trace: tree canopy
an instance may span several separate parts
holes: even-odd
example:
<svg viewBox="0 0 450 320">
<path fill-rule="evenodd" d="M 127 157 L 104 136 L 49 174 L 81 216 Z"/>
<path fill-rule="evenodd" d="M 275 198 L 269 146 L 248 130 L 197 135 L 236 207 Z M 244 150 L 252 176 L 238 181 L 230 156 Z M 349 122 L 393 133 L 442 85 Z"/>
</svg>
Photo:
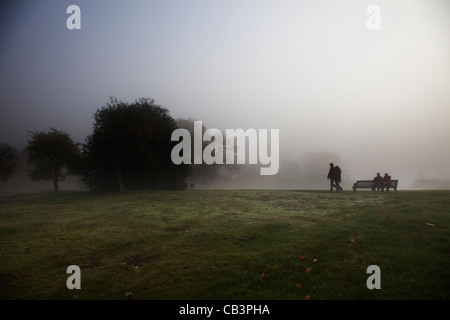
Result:
<svg viewBox="0 0 450 320">
<path fill-rule="evenodd" d="M 176 143 L 171 141 L 171 134 L 177 127 L 175 120 L 170 116 L 167 109 L 155 104 L 154 99 L 142 98 L 137 100 L 133 103 L 127 103 L 111 98 L 109 103 L 97 110 L 94 116 L 94 121 L 93 133 L 87 137 L 84 148 L 85 168 L 84 180 L 91 189 L 102 190 L 161 189 L 185 189 L 185 179 L 189 174 L 189 167 L 184 165 L 174 165 L 171 160 L 171 150 Z"/>
<path fill-rule="evenodd" d="M 10 145 L 5 143 L 0 143 L 0 180 L 4 181 L 4 182 L 11 178 L 17 169 L 19 165 L 18 160 L 18 150 L 14 148 Z"/>
<path fill-rule="evenodd" d="M 31 138 L 25 150 L 29 153 L 28 163 L 35 165 L 29 175 L 31 179 L 35 181 L 42 180 L 53 180 L 54 187 L 54 191 L 59 191 L 59 181 L 64 181 L 67 175 L 76 174 L 75 169 L 80 156 L 79 144 L 74 142 L 66 132 L 51 128 L 49 132 L 40 131 L 28 133 Z"/>
<path fill-rule="evenodd" d="M 235 164 L 219 164 L 209 165 L 205 163 L 198 164 L 194 164 L 194 153 L 191 153 L 191 164 L 189 165 L 191 169 L 191 174 L 189 178 L 189 183 L 193 186 L 201 186 L 199 187 L 211 186 L 215 182 L 224 183 L 232 179 L 239 171 L 239 166 Z M 181 118 L 177 120 L 177 127 L 188 130 L 191 136 L 194 137 L 194 119 L 185 119 Z M 225 135 L 222 142 L 223 150 L 222 154 L 223 158 L 223 163 L 225 163 L 226 148 L 226 140 Z M 210 143 L 202 139 L 202 151 Z M 191 142 L 191 150 L 194 150 L 194 140 L 192 137 Z M 207 129 L 202 123 L 202 134 L 204 134 Z M 236 152 L 236 148 L 232 151 Z"/>
</svg>

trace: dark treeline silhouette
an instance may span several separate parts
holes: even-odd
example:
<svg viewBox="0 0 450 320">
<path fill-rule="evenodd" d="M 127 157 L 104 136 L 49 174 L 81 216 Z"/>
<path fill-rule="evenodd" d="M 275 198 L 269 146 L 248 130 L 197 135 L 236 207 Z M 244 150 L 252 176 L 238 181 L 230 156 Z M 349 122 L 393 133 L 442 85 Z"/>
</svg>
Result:
<svg viewBox="0 0 450 320">
<path fill-rule="evenodd" d="M 74 143 L 67 133 L 53 129 L 48 132 L 35 132 L 30 134 L 31 138 L 22 158 L 32 167 L 29 175 L 34 181 L 43 180 L 53 181 L 55 191 L 59 190 L 58 183 L 70 175 L 78 176 L 90 190 L 107 191 L 117 191 L 143 189 L 183 189 L 187 188 L 204 189 L 268 188 L 277 189 L 320 189 L 324 187 L 323 173 L 330 159 L 339 160 L 339 155 L 327 152 L 321 152 L 306 154 L 297 160 L 282 160 L 279 173 L 269 177 L 260 175 L 259 166 L 230 164 L 198 164 L 174 165 L 170 157 L 173 146 L 179 142 L 171 140 L 171 133 L 178 128 L 186 129 L 194 136 L 194 119 L 173 120 L 166 109 L 156 105 L 152 99 L 141 99 L 130 104 L 111 98 L 110 102 L 98 109 L 94 116 L 93 132 L 86 138 L 85 144 Z M 211 142 L 203 140 L 202 150 Z M 227 144 L 224 140 L 223 146 L 225 158 Z M 203 125 L 202 133 L 208 129 Z M 76 189 L 80 188 L 80 184 L 75 184 Z M 344 180 L 349 181 L 348 176 Z"/>
<path fill-rule="evenodd" d="M 10 145 L 5 143 L 0 143 L 0 180 L 5 181 L 9 180 L 17 170 L 19 166 L 19 151 Z"/>
<path fill-rule="evenodd" d="M 172 148 L 180 142 L 171 140 L 172 133 L 179 128 L 186 129 L 194 137 L 194 119 L 173 119 L 166 108 L 156 104 L 153 99 L 141 98 L 129 104 L 111 97 L 109 101 L 94 113 L 93 131 L 87 137 L 84 144 L 74 142 L 67 133 L 51 128 L 48 132 L 40 131 L 28 133 L 30 138 L 23 154 L 5 142 L 0 144 L 0 181 L 4 189 L 16 172 L 19 177 L 25 177 L 25 169 L 29 171 L 27 177 L 34 181 L 53 181 L 53 190 L 58 191 L 60 182 L 70 175 L 80 178 L 70 180 L 81 181 L 86 185 L 72 184 L 77 189 L 88 187 L 90 190 L 107 191 L 117 191 L 147 189 L 169 189 L 174 190 L 190 188 L 201 189 L 228 189 L 251 188 L 288 189 L 307 189 L 316 190 L 326 188 L 328 184 L 324 176 L 330 162 L 342 163 L 339 155 L 332 152 L 305 153 L 297 159 L 280 159 L 280 170 L 276 176 L 260 176 L 259 166 L 244 164 L 185 164 L 175 165 L 172 161 L 171 156 Z M 437 189 L 449 188 L 449 181 L 422 179 L 415 181 L 413 188 Z M 349 189 L 354 179 L 348 174 L 349 170 L 344 167 L 343 185 Z M 202 151 L 211 142 L 202 140 Z M 227 154 L 224 134 L 223 155 Z M 209 129 L 203 126 L 202 133 Z"/>
<path fill-rule="evenodd" d="M 30 132 L 29 135 L 31 137 L 25 150 L 29 154 L 28 163 L 34 166 L 29 175 L 33 181 L 46 180 L 53 180 L 54 191 L 59 191 L 59 181 L 64 181 L 67 175 L 71 175 L 80 173 L 78 164 L 81 157 L 80 144 L 74 142 L 67 133 L 51 128 L 49 132 L 40 131 L 38 132 Z"/>
<path fill-rule="evenodd" d="M 20 166 L 20 159 L 27 162 L 28 177 L 35 181 L 53 181 L 53 191 L 59 191 L 59 183 L 69 175 L 76 176 L 92 190 L 101 191 L 117 191 L 147 189 L 186 189 L 186 178 L 192 173 L 192 167 L 188 165 L 174 165 L 171 159 L 171 151 L 176 142 L 171 140 L 171 133 L 178 128 L 175 120 L 169 115 L 169 111 L 165 108 L 155 104 L 154 100 L 146 98 L 139 99 L 132 103 L 126 103 L 111 97 L 109 102 L 94 113 L 93 133 L 88 135 L 84 144 L 76 143 L 71 139 L 68 133 L 52 128 L 47 132 L 41 131 L 29 132 L 30 139 L 23 153 L 5 143 L 0 144 L 0 179 L 4 182 L 10 179 Z"/>
<path fill-rule="evenodd" d="M 178 127 L 175 121 L 170 115 L 167 109 L 155 104 L 153 99 L 142 98 L 132 103 L 127 103 L 111 98 L 109 102 L 94 114 L 94 124 L 93 133 L 87 137 L 83 150 L 83 161 L 82 179 L 92 190 L 115 190 L 158 189 L 185 189 L 185 178 L 190 174 L 190 167 L 186 165 L 175 165 L 171 160 L 171 151 L 176 142 L 171 142 L 171 134 Z"/>
</svg>

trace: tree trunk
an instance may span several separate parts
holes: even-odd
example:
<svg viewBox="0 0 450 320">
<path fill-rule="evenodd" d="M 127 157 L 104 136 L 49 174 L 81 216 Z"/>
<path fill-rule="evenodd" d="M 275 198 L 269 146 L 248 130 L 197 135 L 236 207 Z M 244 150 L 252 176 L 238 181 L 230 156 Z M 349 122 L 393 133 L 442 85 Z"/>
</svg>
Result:
<svg viewBox="0 0 450 320">
<path fill-rule="evenodd" d="M 117 173 L 118 183 L 119 191 L 122 192 L 124 191 L 124 188 L 122 174 L 120 166 L 120 162 L 118 162 L 117 165 Z"/>
</svg>

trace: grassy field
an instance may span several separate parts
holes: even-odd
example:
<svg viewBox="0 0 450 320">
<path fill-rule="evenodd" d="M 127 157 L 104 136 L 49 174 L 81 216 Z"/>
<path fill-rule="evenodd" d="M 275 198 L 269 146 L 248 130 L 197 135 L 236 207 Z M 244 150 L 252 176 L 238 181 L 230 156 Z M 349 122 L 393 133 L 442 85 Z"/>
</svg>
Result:
<svg viewBox="0 0 450 320">
<path fill-rule="evenodd" d="M 275 300 L 310 299 L 450 299 L 450 191 L 405 191 L 385 193 L 357 192 L 330 193 L 323 191 L 237 190 L 152 191 L 99 194 L 84 192 L 43 193 L 2 197 L 0 201 L 0 299 L 216 299 L 271 299 Z M 66 285 L 68 265 L 78 265 L 81 270 L 81 290 L 69 290 Z M 369 275 L 366 271 L 369 265 L 378 265 L 381 271 L 381 290 L 369 290 L 366 285 Z"/>
</svg>

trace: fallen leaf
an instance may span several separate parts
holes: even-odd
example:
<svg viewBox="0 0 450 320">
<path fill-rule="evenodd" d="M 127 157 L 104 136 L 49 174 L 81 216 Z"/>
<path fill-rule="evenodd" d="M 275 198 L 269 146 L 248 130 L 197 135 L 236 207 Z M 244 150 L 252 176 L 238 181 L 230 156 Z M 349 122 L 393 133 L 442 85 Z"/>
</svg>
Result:
<svg viewBox="0 0 450 320">
<path fill-rule="evenodd" d="M 350 241 L 355 244 L 356 244 L 356 240 L 353 238 L 351 238 Z"/>
<path fill-rule="evenodd" d="M 379 209 L 379 213 L 383 213 L 383 209 Z"/>
<path fill-rule="evenodd" d="M 310 297 L 311 296 L 307 295 L 304 300 L 308 300 Z"/>
<path fill-rule="evenodd" d="M 296 283 L 296 287 L 298 288 L 302 288 L 302 283 Z"/>
<path fill-rule="evenodd" d="M 139 267 L 138 266 L 134 266 L 133 269 L 139 269 Z"/>
<path fill-rule="evenodd" d="M 133 292 L 126 292 L 125 295 L 127 297 L 133 294 L 131 293 Z"/>
<path fill-rule="evenodd" d="M 308 258 L 307 257 L 302 255 L 298 255 L 299 258 L 303 260 L 308 260 Z"/>
<path fill-rule="evenodd" d="M 434 227 L 435 225 L 436 224 L 428 223 L 427 221 L 426 225 Z"/>
<path fill-rule="evenodd" d="M 305 272 L 307 272 L 307 273 L 311 271 L 312 269 L 311 265 L 310 267 L 309 265 L 307 268 L 306 266 Z"/>
<path fill-rule="evenodd" d="M 258 278 L 263 279 L 265 276 L 265 272 L 264 272 L 258 276 L 260 277 Z"/>
</svg>

